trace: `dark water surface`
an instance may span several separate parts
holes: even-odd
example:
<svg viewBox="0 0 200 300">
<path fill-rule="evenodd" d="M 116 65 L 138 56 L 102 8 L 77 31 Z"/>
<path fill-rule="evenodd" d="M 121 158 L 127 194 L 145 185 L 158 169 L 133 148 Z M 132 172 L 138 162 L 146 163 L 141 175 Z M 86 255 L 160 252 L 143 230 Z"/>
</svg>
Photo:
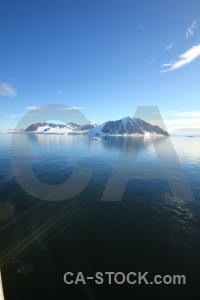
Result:
<svg viewBox="0 0 200 300">
<path fill-rule="evenodd" d="M 78 166 L 91 171 L 91 178 L 85 189 L 74 198 L 62 201 L 46 201 L 35 198 L 23 190 L 13 175 L 10 148 L 12 135 L 0 135 L 0 190 L 1 256 L 1 267 L 5 296 L 5 300 L 68 299 L 153 299 L 200 299 L 200 138 L 178 137 L 171 138 L 185 175 L 190 185 L 196 201 L 187 201 L 173 195 L 168 183 L 164 178 L 165 168 L 169 170 L 173 169 L 174 159 L 168 151 L 169 138 L 157 138 L 156 142 L 166 163 L 164 169 L 158 173 L 160 162 L 150 138 L 134 137 L 106 137 L 96 141 L 82 136 L 40 135 L 17 134 L 17 149 L 15 153 L 19 166 L 24 162 L 24 147 L 28 141 L 32 147 L 30 157 L 34 173 L 44 183 L 54 185 L 62 183 L 71 175 L 73 168 Z M 63 282 L 63 275 L 67 272 L 77 273 L 82 272 L 85 277 L 94 276 L 96 272 L 122 272 L 126 274 L 130 272 L 149 272 L 147 277 L 151 282 L 155 275 L 186 275 L 186 285 L 123 284 L 109 283 L 105 275 L 103 284 L 97 284 L 92 280 L 87 280 L 85 285 L 81 283 L 68 285 Z M 129 174 L 131 154 L 135 160 L 135 170 L 140 169 L 140 177 L 132 177 L 128 182 L 121 201 L 101 201 L 105 188 L 119 157 L 122 157 L 121 170 L 115 179 L 117 188 L 110 192 L 111 200 L 115 200 L 119 186 L 125 174 Z M 175 174 L 173 180 L 180 189 L 179 178 Z M 25 179 L 29 174 L 23 173 L 23 167 L 20 176 Z M 144 177 L 148 172 L 149 178 Z"/>
</svg>

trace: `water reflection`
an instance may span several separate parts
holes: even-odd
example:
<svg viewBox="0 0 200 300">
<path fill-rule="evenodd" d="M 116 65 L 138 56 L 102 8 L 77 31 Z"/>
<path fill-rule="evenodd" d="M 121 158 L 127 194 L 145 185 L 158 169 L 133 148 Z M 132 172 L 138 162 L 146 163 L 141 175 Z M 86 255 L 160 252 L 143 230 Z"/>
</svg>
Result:
<svg viewBox="0 0 200 300">
<path fill-rule="evenodd" d="M 172 137 L 171 139 L 173 144 L 175 148 L 177 153 L 181 160 L 188 160 L 192 163 L 200 163 L 200 137 L 195 137 L 191 138 L 187 137 Z"/>
<path fill-rule="evenodd" d="M 15 136 L 16 141 L 14 155 L 17 159 L 19 164 L 24 158 L 24 150 L 27 145 L 31 146 L 30 158 L 35 165 L 35 168 L 43 172 L 43 165 L 46 171 L 64 174 L 68 167 L 71 173 L 71 167 L 81 165 L 97 173 L 111 169 L 116 178 L 115 182 L 120 182 L 124 176 L 127 182 L 130 178 L 146 180 L 154 178 L 158 179 L 162 178 L 168 181 L 171 191 L 178 197 L 182 197 L 185 193 L 185 200 L 193 199 L 190 187 L 179 160 L 181 156 L 181 161 L 186 160 L 192 162 L 196 161 L 196 168 L 200 169 L 199 164 L 200 158 L 196 149 L 194 152 L 194 147 L 199 149 L 198 138 L 189 139 L 192 145 L 184 148 L 184 144 L 187 142 L 188 138 L 184 138 L 171 139 L 170 137 L 156 137 L 140 136 L 136 137 L 128 136 L 108 136 L 102 137 L 98 140 L 93 140 L 89 137 L 84 135 L 77 136 L 42 134 L 26 134 Z M 176 154 L 177 146 L 179 151 Z M 172 139 L 176 145 L 172 144 Z M 192 168 L 190 164 L 188 168 Z M 191 171 L 194 172 L 194 167 Z"/>
<path fill-rule="evenodd" d="M 69 176 L 75 164 L 84 166 L 94 173 L 85 191 L 68 201 L 52 203 L 34 198 L 27 193 L 15 182 L 4 176 L 4 172 L 11 172 L 11 164 L 7 161 L 10 151 L 8 140 L 12 137 L 6 137 L 7 143 L 0 143 L 1 157 L 0 191 L 4 204 L 1 206 L 5 225 L 2 234 L 2 251 L 5 268 L 3 274 L 8 292 L 11 286 L 16 286 L 13 299 L 22 299 L 16 296 L 16 289 L 20 296 L 22 292 L 28 295 L 37 287 L 40 294 L 44 294 L 43 299 L 48 299 L 47 294 L 48 286 L 54 284 L 59 295 L 61 278 L 66 270 L 74 271 L 81 270 L 86 274 L 92 274 L 99 270 L 112 270 L 114 265 L 118 270 L 120 265 L 128 270 L 133 269 L 146 269 L 160 273 L 185 274 L 189 270 L 198 270 L 199 252 L 200 210 L 199 203 L 189 203 L 180 197 L 173 196 L 167 181 L 161 180 L 173 169 L 172 177 L 176 185 L 179 174 L 174 165 L 175 159 L 172 158 L 169 138 L 153 138 L 153 142 L 149 137 L 103 137 L 99 140 L 95 141 L 86 136 L 28 135 L 19 135 L 16 139 L 16 156 L 19 162 L 24 159 L 23 152 L 23 147 L 30 143 L 32 165 L 36 176 L 48 184 L 56 184 L 63 181 Z M 200 146 L 197 139 L 189 139 L 190 145 L 184 146 L 188 139 L 173 138 L 173 142 L 179 158 L 183 162 L 183 166 L 188 172 L 188 180 L 192 183 L 197 201 L 200 201 L 200 189 L 199 164 L 191 164 L 191 159 L 200 160 Z M 118 187 L 125 178 L 125 189 L 121 201 L 116 203 L 105 202 L 101 201 L 103 193 L 117 163 L 119 168 L 116 174 L 114 188 L 110 190 L 113 199 Z M 162 171 L 161 167 L 160 158 L 166 163 Z M 23 179 L 28 175 L 22 172 Z M 160 157 L 155 160 L 158 152 Z M 13 211 L 11 218 L 7 219 Z M 183 184 L 180 189 L 185 189 Z"/>
</svg>

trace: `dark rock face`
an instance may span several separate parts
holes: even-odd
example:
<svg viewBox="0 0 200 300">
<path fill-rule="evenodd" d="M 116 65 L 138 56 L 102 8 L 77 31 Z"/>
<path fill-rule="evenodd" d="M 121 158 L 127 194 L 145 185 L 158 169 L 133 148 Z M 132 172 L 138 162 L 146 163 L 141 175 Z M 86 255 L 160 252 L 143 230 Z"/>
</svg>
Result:
<svg viewBox="0 0 200 300">
<path fill-rule="evenodd" d="M 70 128 L 75 129 L 79 127 L 81 127 L 77 124 L 72 122 L 67 124 Z"/>
<path fill-rule="evenodd" d="M 91 124 L 87 124 L 82 126 L 79 128 L 82 130 L 89 130 L 95 127 L 95 126 Z"/>
<path fill-rule="evenodd" d="M 122 119 L 123 120 L 111 121 L 106 122 L 106 123 L 102 129 L 102 133 L 103 132 L 107 134 L 125 134 L 140 133 L 142 134 L 143 132 L 139 126 L 135 123 L 133 123 L 131 119 L 126 118 L 126 120 Z"/>
<path fill-rule="evenodd" d="M 153 129 L 154 127 L 154 132 L 158 133 L 159 134 L 166 135 L 164 136 L 169 136 L 168 132 L 165 131 L 158 126 L 156 125 L 153 126 L 152 124 Z"/>
<path fill-rule="evenodd" d="M 168 132 L 165 131 L 158 126 L 156 125 L 151 125 L 150 123 L 146 122 L 139 118 L 133 118 L 132 121 L 138 124 L 142 129 L 144 131 L 151 133 L 155 133 L 160 134 L 165 136 L 169 136 Z"/>
<path fill-rule="evenodd" d="M 143 134 L 146 132 L 160 134 L 166 136 L 170 135 L 169 134 L 156 125 L 152 125 L 138 118 L 134 118 L 132 119 L 128 117 L 120 120 L 114 121 L 107 121 L 102 129 L 103 134 L 104 133 L 113 135 L 116 134 Z"/>
<path fill-rule="evenodd" d="M 29 127 L 24 130 L 27 131 L 37 131 L 38 128 L 42 126 L 47 126 L 45 125 L 47 124 L 44 125 L 44 123 L 35 123 L 37 124 L 33 124 L 29 126 Z"/>
<path fill-rule="evenodd" d="M 30 125 L 29 127 L 24 130 L 27 131 L 37 131 L 39 127 L 44 127 L 48 126 L 49 128 L 44 129 L 44 131 L 47 131 L 51 129 L 52 128 L 61 128 L 59 129 L 63 128 L 67 129 L 68 128 L 73 129 L 77 129 L 81 126 L 77 125 L 79 124 L 73 123 L 72 122 L 67 124 L 68 125 L 57 124 L 49 123 L 43 122 L 45 123 L 38 123 Z"/>
<path fill-rule="evenodd" d="M 27 131 L 37 131 L 39 127 L 44 127 L 49 126 L 51 128 L 47 128 L 43 131 L 51 130 L 49 129 L 52 128 L 67 128 L 67 126 L 65 125 L 59 124 L 47 123 L 43 122 L 45 123 L 38 123 L 30 125 L 29 127 L 24 130 Z"/>
<path fill-rule="evenodd" d="M 50 123 L 46 124 L 48 123 L 44 123 L 46 127 L 46 125 L 47 125 L 52 128 L 66 128 L 66 125 L 56 124 Z"/>
</svg>

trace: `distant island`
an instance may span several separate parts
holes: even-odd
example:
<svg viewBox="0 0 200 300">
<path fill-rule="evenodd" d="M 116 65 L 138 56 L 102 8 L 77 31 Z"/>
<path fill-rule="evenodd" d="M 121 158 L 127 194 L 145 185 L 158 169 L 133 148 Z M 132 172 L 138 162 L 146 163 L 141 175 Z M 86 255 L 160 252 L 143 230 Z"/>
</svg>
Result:
<svg viewBox="0 0 200 300">
<path fill-rule="evenodd" d="M 66 125 L 47 123 L 46 122 L 33 124 L 23 131 L 29 133 L 56 134 L 77 134 L 96 135 L 100 136 L 113 135 L 144 135 L 145 133 L 149 133 L 164 136 L 169 136 L 168 132 L 163 130 L 159 126 L 155 125 L 151 125 L 151 124 L 139 118 L 134 118 L 126 117 L 119 120 L 113 121 L 109 121 L 102 123 L 90 121 L 86 124 L 80 125 L 73 123 L 69 123 Z"/>
</svg>

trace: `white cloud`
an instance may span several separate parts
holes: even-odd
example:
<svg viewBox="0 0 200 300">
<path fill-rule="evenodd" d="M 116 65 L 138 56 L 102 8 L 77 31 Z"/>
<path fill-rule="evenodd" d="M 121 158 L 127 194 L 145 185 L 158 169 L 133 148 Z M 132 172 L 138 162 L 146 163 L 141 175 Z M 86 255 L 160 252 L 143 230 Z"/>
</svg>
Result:
<svg viewBox="0 0 200 300">
<path fill-rule="evenodd" d="M 167 128 L 168 129 L 184 127 L 190 128 L 194 127 L 197 128 L 195 127 L 200 127 L 200 119 L 198 118 L 182 118 L 180 119 L 165 119 L 164 122 Z"/>
<path fill-rule="evenodd" d="M 171 43 L 169 46 L 168 44 L 165 48 L 166 50 L 170 50 L 173 46 Z"/>
<path fill-rule="evenodd" d="M 9 118 L 20 117 L 24 116 L 25 114 L 13 114 L 9 115 L 5 115 L 3 116 Z M 32 116 L 35 114 L 26 114 L 26 117 L 27 116 Z"/>
<path fill-rule="evenodd" d="M 180 55 L 179 56 L 179 60 L 175 62 L 168 63 L 161 66 L 168 67 L 170 68 L 160 72 L 162 73 L 174 70 L 182 67 L 190 63 L 198 57 L 200 56 L 200 44 L 196 46 L 194 46 L 188 50 L 184 53 Z"/>
<path fill-rule="evenodd" d="M 166 111 L 162 114 L 166 115 L 170 115 L 174 114 L 178 112 L 180 112 L 180 110 L 169 110 L 171 111 Z"/>
<path fill-rule="evenodd" d="M 9 115 L 4 115 L 4 117 L 12 118 L 15 117 L 20 117 L 25 115 L 23 114 L 13 114 Z"/>
<path fill-rule="evenodd" d="M 189 135 L 196 136 L 200 136 L 200 126 L 198 127 L 174 127 L 169 129 L 168 131 L 170 135 L 177 135 L 184 136 Z M 194 147 L 193 150 L 195 150 Z M 199 153 L 198 154 L 199 156 Z"/>
<path fill-rule="evenodd" d="M 75 107 L 67 106 L 69 107 L 64 107 L 52 109 L 53 110 L 73 110 L 77 109 L 78 110 L 84 109 L 87 107 Z M 31 110 L 44 110 L 48 107 L 46 106 L 29 106 L 24 109 Z"/>
<path fill-rule="evenodd" d="M 185 36 L 186 39 L 191 37 L 192 36 L 193 36 L 195 28 L 196 30 L 197 28 L 196 21 L 193 21 L 192 25 L 191 26 L 187 28 Z"/>
<path fill-rule="evenodd" d="M 179 115 L 181 117 L 200 117 L 200 110 L 196 110 L 196 111 L 180 112 Z"/>
<path fill-rule="evenodd" d="M 29 106 L 31 107 L 27 107 L 24 109 L 31 110 L 43 110 L 47 107 L 45 106 L 41 106 L 43 107 L 37 106 L 39 107 L 35 106 Z"/>
<path fill-rule="evenodd" d="M 66 107 L 54 109 L 51 110 L 76 110 L 74 109 L 79 110 L 87 108 L 85 107 L 72 107 L 68 106 L 70 107 Z"/>
<path fill-rule="evenodd" d="M 9 84 L 4 82 L 0 82 L 0 95 L 3 96 L 13 97 L 17 96 L 17 93 L 15 89 Z"/>
<path fill-rule="evenodd" d="M 163 113 L 164 118 L 164 122 L 166 126 L 169 133 L 178 134 L 182 133 L 184 135 L 189 135 L 191 134 L 200 135 L 200 110 L 187 111 L 173 110 L 169 111 L 167 111 Z"/>
<path fill-rule="evenodd" d="M 195 110 L 193 111 L 183 111 L 185 112 L 177 111 L 172 111 L 164 112 L 164 115 L 167 115 L 171 117 L 176 117 L 180 118 L 182 117 L 195 118 L 200 117 L 200 110 Z"/>
</svg>

